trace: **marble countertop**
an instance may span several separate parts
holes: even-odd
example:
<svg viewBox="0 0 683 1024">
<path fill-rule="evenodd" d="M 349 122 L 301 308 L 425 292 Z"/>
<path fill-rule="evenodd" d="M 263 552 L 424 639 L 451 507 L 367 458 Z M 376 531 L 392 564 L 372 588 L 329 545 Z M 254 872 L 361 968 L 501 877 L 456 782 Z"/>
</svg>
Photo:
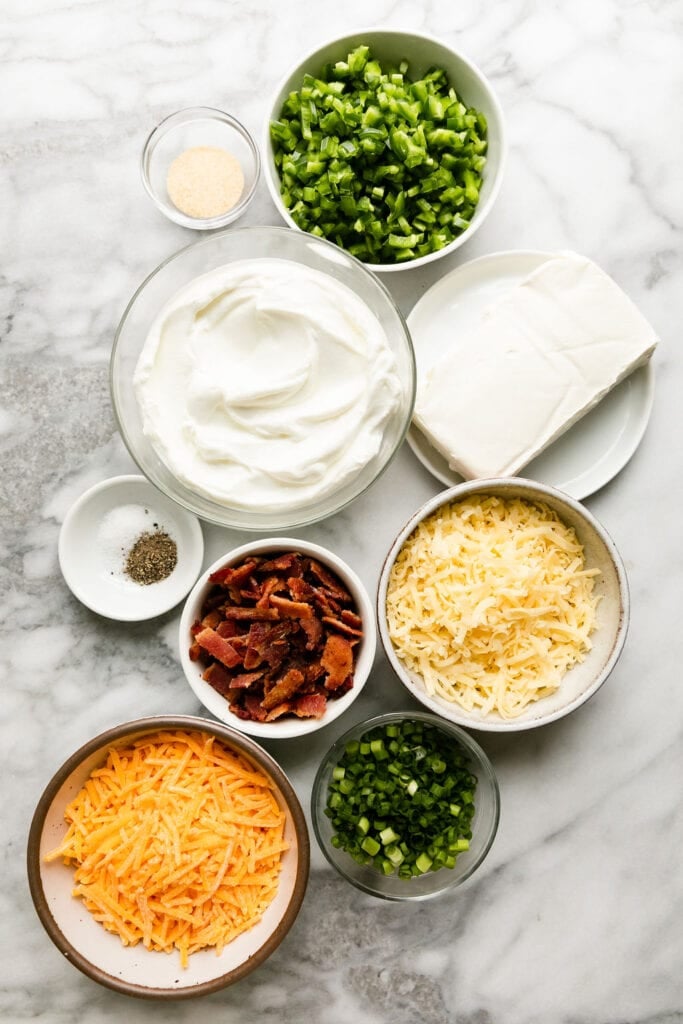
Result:
<svg viewBox="0 0 683 1024">
<path fill-rule="evenodd" d="M 10 0 L 2 11 L 0 235 L 5 243 L 2 276 L 0 435 L 1 604 L 3 883 L 0 893 L 1 1020 L 65 1024 L 134 1021 L 348 1024 L 669 1024 L 683 1020 L 681 665 L 681 424 L 683 285 L 681 259 L 683 139 L 680 130 L 683 6 L 666 0 L 580 0 L 549 3 L 431 0 L 410 4 L 393 0 L 271 4 L 266 0 L 66 1 Z M 511 148 L 502 194 L 484 228 L 450 259 L 385 280 L 405 313 L 440 274 L 474 256 L 514 248 L 572 248 L 595 259 L 626 289 L 661 335 L 654 412 L 643 442 L 623 472 L 586 503 L 611 532 L 626 561 L 632 592 L 632 622 L 626 649 L 612 676 L 596 697 L 566 720 L 522 735 L 479 735 L 500 777 L 503 816 L 495 845 L 477 876 L 446 900 L 398 906 L 362 896 L 336 875 L 314 848 L 310 883 L 302 912 L 283 944 L 263 967 L 237 986 L 195 1003 L 140 1003 L 98 987 L 67 964 L 42 929 L 29 898 L 24 864 L 27 830 L 36 801 L 55 768 L 88 738 L 127 718 L 166 712 L 199 713 L 176 658 L 177 613 L 133 627 L 97 618 L 72 598 L 59 573 L 56 550 L 60 523 L 75 497 L 98 480 L 134 469 L 115 428 L 108 392 L 108 360 L 115 327 L 132 291 L 161 260 L 194 238 L 156 212 L 142 189 L 137 162 L 146 133 L 163 115 L 186 105 L 205 104 L 228 108 L 259 134 L 271 89 L 297 56 L 329 37 L 369 23 L 428 31 L 465 51 L 494 82 L 507 118 Z M 380 481 L 344 512 L 301 533 L 340 552 L 374 590 L 384 552 L 406 518 L 440 487 L 405 447 Z M 270 745 L 307 805 L 314 767 L 334 736 L 361 717 L 410 704 L 379 655 L 375 673 L 351 712 L 305 744 Z M 206 526 L 206 565 L 244 536 Z M 263 182 L 246 223 L 278 223 Z"/>
</svg>

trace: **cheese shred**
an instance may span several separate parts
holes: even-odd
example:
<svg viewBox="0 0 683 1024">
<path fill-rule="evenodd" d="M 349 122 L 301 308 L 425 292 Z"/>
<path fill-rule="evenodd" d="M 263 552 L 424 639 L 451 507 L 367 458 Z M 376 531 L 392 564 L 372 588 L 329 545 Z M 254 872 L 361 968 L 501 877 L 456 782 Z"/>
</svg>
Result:
<svg viewBox="0 0 683 1024">
<path fill-rule="evenodd" d="M 148 949 L 169 952 L 177 948 L 183 967 L 192 953 L 213 946 L 219 955 L 226 944 L 257 922 L 277 892 L 281 854 L 289 847 L 284 837 L 285 818 L 268 779 L 240 755 L 223 746 L 207 733 L 170 731 L 143 736 L 128 746 L 109 748 L 105 764 L 94 771 L 64 813 L 69 827 L 61 844 L 44 857 L 48 862 L 61 857 L 66 865 L 76 865 L 74 896 L 81 898 L 93 917 L 128 946 L 142 942 Z"/>
<path fill-rule="evenodd" d="M 574 532 L 546 504 L 485 496 L 448 504 L 421 522 L 402 547 L 390 572 L 386 606 L 389 633 L 397 654 L 409 670 L 422 678 L 427 693 L 481 714 L 496 712 L 506 720 L 518 716 L 529 704 L 557 691 L 565 673 L 591 650 L 590 634 L 594 631 L 599 597 L 594 594 L 594 581 L 600 570 L 586 568 L 583 548 Z"/>
</svg>

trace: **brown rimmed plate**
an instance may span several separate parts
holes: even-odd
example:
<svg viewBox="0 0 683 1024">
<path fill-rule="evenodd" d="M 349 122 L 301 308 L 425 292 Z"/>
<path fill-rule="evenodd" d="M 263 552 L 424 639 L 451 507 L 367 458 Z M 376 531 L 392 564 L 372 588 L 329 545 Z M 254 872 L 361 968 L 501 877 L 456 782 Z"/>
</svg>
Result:
<svg viewBox="0 0 683 1024">
<path fill-rule="evenodd" d="M 310 852 L 308 831 L 301 805 L 288 779 L 276 761 L 253 740 L 219 723 L 192 716 L 160 716 L 124 723 L 88 741 L 57 770 L 38 802 L 29 833 L 27 863 L 30 890 L 38 916 L 53 942 L 71 963 L 96 982 L 124 994 L 151 999 L 181 999 L 214 992 L 245 977 L 269 957 L 287 934 L 300 909 L 308 879 Z M 106 931 L 90 914 L 80 900 L 72 896 L 74 870 L 58 861 L 44 862 L 44 855 L 58 845 L 67 829 L 63 809 L 74 798 L 93 769 L 103 762 L 110 746 L 123 745 L 140 736 L 166 730 L 199 731 L 210 734 L 245 757 L 274 783 L 276 796 L 286 815 L 285 836 L 290 845 L 282 857 L 278 892 L 261 919 L 252 929 L 235 938 L 218 956 L 213 949 L 192 953 L 188 968 L 181 968 L 179 956 L 147 950 L 142 944 L 125 948 L 117 936 Z"/>
</svg>

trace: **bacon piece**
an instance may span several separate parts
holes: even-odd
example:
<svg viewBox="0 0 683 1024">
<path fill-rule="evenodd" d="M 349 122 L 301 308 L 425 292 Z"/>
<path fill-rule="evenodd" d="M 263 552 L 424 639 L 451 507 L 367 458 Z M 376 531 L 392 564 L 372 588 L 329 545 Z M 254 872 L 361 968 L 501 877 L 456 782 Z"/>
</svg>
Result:
<svg viewBox="0 0 683 1024">
<path fill-rule="evenodd" d="M 195 620 L 195 621 L 190 628 L 191 637 L 195 637 L 197 633 L 201 631 L 204 628 L 200 620 Z"/>
<path fill-rule="evenodd" d="M 353 651 L 347 640 L 335 634 L 330 634 L 327 639 L 321 660 L 321 664 L 327 672 L 325 683 L 326 689 L 333 690 L 342 685 L 353 671 Z"/>
<path fill-rule="evenodd" d="M 303 571 L 302 562 L 302 556 L 297 552 L 286 552 L 262 563 L 260 567 L 260 571 L 267 572 L 288 573 L 293 576 L 301 576 Z"/>
<path fill-rule="evenodd" d="M 360 616 L 348 609 L 345 609 L 341 611 L 340 619 L 346 624 L 358 630 L 362 630 L 362 620 Z"/>
<path fill-rule="evenodd" d="M 223 566 L 211 574 L 209 578 L 210 582 L 227 586 L 237 584 L 248 578 L 262 559 L 253 557 L 248 559 L 241 566 Z"/>
<path fill-rule="evenodd" d="M 272 607 L 276 608 L 282 617 L 305 619 L 309 619 L 313 617 L 313 608 L 308 604 L 291 600 L 275 595 L 270 596 L 270 603 Z"/>
<path fill-rule="evenodd" d="M 362 638 L 363 634 L 362 630 L 355 629 L 334 616 L 326 615 L 322 617 L 322 622 L 331 627 L 337 630 L 345 636 L 358 639 Z"/>
<path fill-rule="evenodd" d="M 225 605 L 222 610 L 224 618 L 251 621 L 271 621 L 279 619 L 279 615 L 276 609 L 271 608 L 246 607 L 230 605 Z"/>
<path fill-rule="evenodd" d="M 251 719 L 255 721 L 265 721 L 267 716 L 267 710 L 262 705 L 259 695 L 247 693 L 244 699 L 244 709 L 249 712 Z"/>
<path fill-rule="evenodd" d="M 345 603 L 350 603 L 352 600 L 351 596 L 338 579 L 331 574 L 327 569 L 314 559 L 310 558 L 308 562 L 311 573 L 319 580 L 327 594 L 334 598 Z"/>
<path fill-rule="evenodd" d="M 293 599 L 299 601 L 311 602 L 316 592 L 314 587 L 304 579 L 299 577 L 289 577 L 287 580 L 287 586 Z"/>
<path fill-rule="evenodd" d="M 213 629 L 206 627 L 196 635 L 195 642 L 219 661 L 230 668 L 234 667 L 240 663 L 241 659 L 230 642 L 220 636 Z"/>
<path fill-rule="evenodd" d="M 275 720 L 285 714 L 289 713 L 292 709 L 292 704 L 288 702 L 283 702 L 283 703 L 269 711 L 265 720 L 269 722 Z"/>
<path fill-rule="evenodd" d="M 286 585 L 284 580 L 280 576 L 273 575 L 266 578 L 260 586 L 260 595 L 256 603 L 256 607 L 267 607 L 269 604 L 269 599 L 270 595 L 279 591 L 285 589 Z"/>
<path fill-rule="evenodd" d="M 217 627 L 214 627 L 219 636 L 225 639 L 229 639 L 235 637 L 237 634 L 237 627 L 234 620 L 222 620 Z"/>
<path fill-rule="evenodd" d="M 193 643 L 189 649 L 189 656 L 190 660 L 194 662 L 199 660 L 201 653 L 201 648 L 199 644 Z"/>
<path fill-rule="evenodd" d="M 314 718 L 319 719 L 324 715 L 327 703 L 327 699 L 324 693 L 317 692 L 312 694 L 300 696 L 296 701 L 293 708 L 294 713 L 297 717 L 306 718 Z"/>
<path fill-rule="evenodd" d="M 259 666 L 264 659 L 271 668 L 278 668 L 282 663 L 288 652 L 288 638 L 295 627 L 291 620 L 286 620 L 269 627 L 264 623 L 255 623 L 251 626 L 247 639 L 248 646 L 244 658 L 244 667 L 249 670 Z"/>
<path fill-rule="evenodd" d="M 202 618 L 201 624 L 203 627 L 207 627 L 214 629 L 224 620 L 219 610 L 213 610 Z"/>
<path fill-rule="evenodd" d="M 227 691 L 230 689 L 232 681 L 229 673 L 219 662 L 213 662 L 204 672 L 202 678 L 206 681 L 219 693 L 223 696 L 227 696 Z"/>
<path fill-rule="evenodd" d="M 230 687 L 236 689 L 245 689 L 250 687 L 255 682 L 262 678 L 264 674 L 262 670 L 257 672 L 241 673 L 236 675 L 231 678 Z"/>
<path fill-rule="evenodd" d="M 300 626 L 306 636 L 305 648 L 309 651 L 315 651 L 319 646 L 323 636 L 323 628 L 321 620 L 316 616 L 300 619 Z"/>
<path fill-rule="evenodd" d="M 298 669 L 294 668 L 288 670 L 282 678 L 270 689 L 261 702 L 261 707 L 269 710 L 293 696 L 304 682 L 304 674 Z"/>
</svg>

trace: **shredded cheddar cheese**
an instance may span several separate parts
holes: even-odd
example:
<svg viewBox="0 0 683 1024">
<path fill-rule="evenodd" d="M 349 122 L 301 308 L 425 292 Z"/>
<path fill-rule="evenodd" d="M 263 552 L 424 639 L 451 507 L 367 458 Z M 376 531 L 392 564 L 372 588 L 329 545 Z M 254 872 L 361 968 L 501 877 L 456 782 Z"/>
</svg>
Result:
<svg viewBox="0 0 683 1024">
<path fill-rule="evenodd" d="M 236 936 L 255 925 L 276 894 L 281 854 L 288 847 L 284 837 L 285 815 L 277 803 L 270 781 L 244 758 L 224 747 L 210 735 L 199 732 L 161 732 L 135 740 L 130 746 L 110 748 L 104 766 L 95 770 L 64 813 L 69 827 L 62 843 L 44 858 L 76 865 L 74 896 L 80 897 L 91 914 L 108 930 L 119 935 L 124 945 L 144 944 L 148 949 L 170 952 L 176 948 L 185 967 L 192 952 L 214 946 L 217 954 Z"/>
<path fill-rule="evenodd" d="M 593 592 L 597 569 L 586 569 L 583 549 L 573 529 L 565 525 L 548 506 L 517 499 L 475 497 L 445 506 L 419 524 L 403 546 L 391 570 L 387 593 L 387 627 L 398 655 L 410 671 L 422 677 L 427 693 L 458 704 L 467 711 L 496 712 L 506 719 L 519 715 L 528 704 L 556 691 L 565 673 L 588 653 L 599 599 Z"/>
</svg>

